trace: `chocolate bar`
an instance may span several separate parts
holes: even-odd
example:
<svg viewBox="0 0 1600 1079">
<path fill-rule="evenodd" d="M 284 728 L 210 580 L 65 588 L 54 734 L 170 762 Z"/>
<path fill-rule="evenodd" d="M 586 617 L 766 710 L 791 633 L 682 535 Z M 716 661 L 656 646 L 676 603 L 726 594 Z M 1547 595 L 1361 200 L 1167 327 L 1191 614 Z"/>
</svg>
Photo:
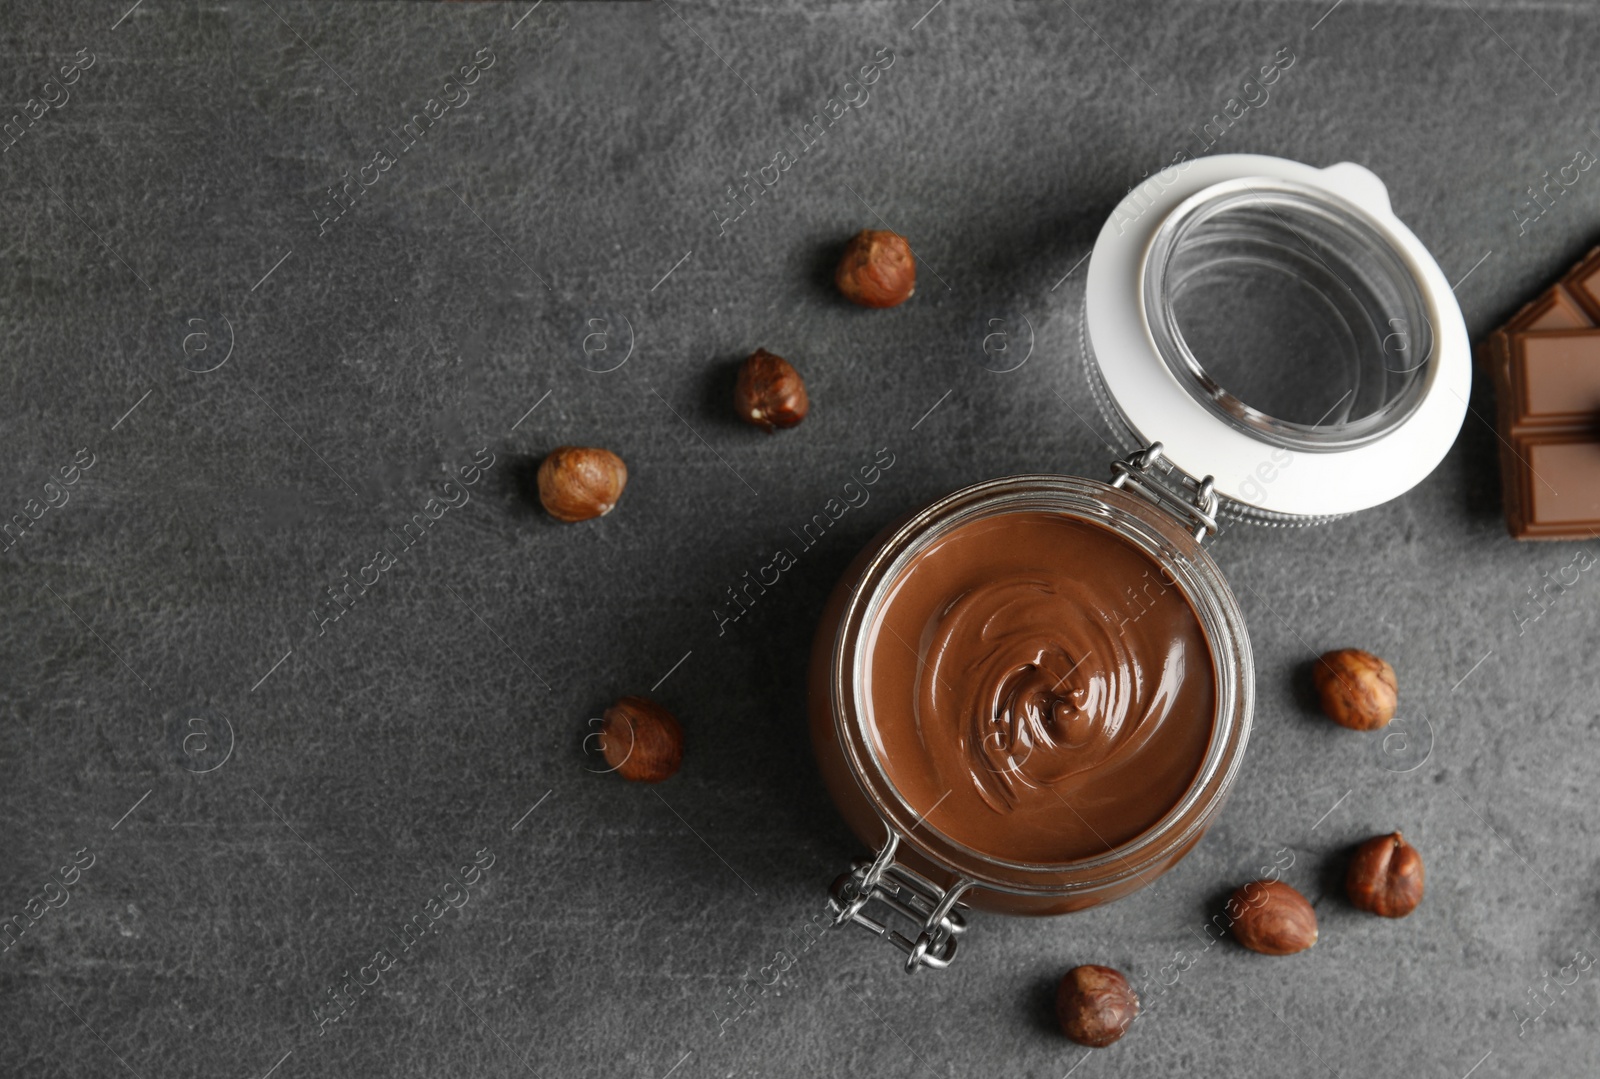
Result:
<svg viewBox="0 0 1600 1079">
<path fill-rule="evenodd" d="M 1595 249 L 1553 286 L 1524 307 L 1480 346 L 1479 357 L 1495 388 L 1504 511 L 1510 533 L 1515 539 L 1586 539 L 1600 537 L 1600 248 Z"/>
</svg>

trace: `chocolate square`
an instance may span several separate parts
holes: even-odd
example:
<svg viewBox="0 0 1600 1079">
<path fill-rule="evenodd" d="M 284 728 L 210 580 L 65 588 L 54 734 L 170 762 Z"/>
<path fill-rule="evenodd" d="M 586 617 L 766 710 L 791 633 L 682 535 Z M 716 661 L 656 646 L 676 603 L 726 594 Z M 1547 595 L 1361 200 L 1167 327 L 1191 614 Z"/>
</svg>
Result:
<svg viewBox="0 0 1600 1079">
<path fill-rule="evenodd" d="M 1580 427 L 1593 426 L 1600 420 L 1600 330 L 1564 330 L 1558 331 L 1509 334 L 1508 341 L 1510 360 L 1508 371 L 1515 411 L 1514 430 L 1557 425 Z"/>
<path fill-rule="evenodd" d="M 1561 282 L 1583 308 L 1592 320 L 1600 322 L 1600 248 L 1590 252 Z"/>
<path fill-rule="evenodd" d="M 1516 332 L 1549 331 L 1577 329 L 1600 324 L 1600 320 L 1592 320 L 1583 307 L 1565 288 L 1558 284 L 1519 310 L 1509 321 L 1481 344 L 1477 351 L 1477 359 L 1485 374 L 1495 381 L 1498 399 L 1502 379 L 1506 378 L 1509 365 L 1509 335 Z"/>
<path fill-rule="evenodd" d="M 1523 533 L 1528 538 L 1586 539 L 1600 537 L 1600 440 L 1585 434 L 1540 432 L 1517 437 L 1513 442 L 1515 452 L 1527 467 L 1520 503 Z"/>
<path fill-rule="evenodd" d="M 1502 329 L 1507 332 L 1528 331 L 1548 331 L 1586 328 L 1600 322 L 1600 311 L 1591 316 L 1568 290 L 1557 284 L 1538 298 L 1523 307 Z M 1596 254 L 1600 256 L 1600 249 L 1596 249 Z"/>
</svg>

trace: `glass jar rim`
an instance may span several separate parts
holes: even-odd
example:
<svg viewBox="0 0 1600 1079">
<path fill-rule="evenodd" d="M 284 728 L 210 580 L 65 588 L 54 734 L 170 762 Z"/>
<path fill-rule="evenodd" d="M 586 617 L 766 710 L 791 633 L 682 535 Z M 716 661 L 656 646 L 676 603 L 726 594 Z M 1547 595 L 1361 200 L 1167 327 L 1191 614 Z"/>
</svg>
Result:
<svg viewBox="0 0 1600 1079">
<path fill-rule="evenodd" d="M 830 663 L 835 731 L 854 779 L 887 827 L 927 860 L 988 889 L 1021 894 L 1064 895 L 1101 888 L 1151 870 L 1187 848 L 1215 817 L 1241 766 L 1253 709 L 1253 659 L 1242 610 L 1214 560 L 1175 517 L 1133 493 L 1083 477 L 1036 474 L 989 480 L 949 494 L 905 519 L 873 555 L 846 604 Z M 952 527 L 1008 512 L 1053 512 L 1106 528 L 1157 563 L 1176 583 L 1200 620 L 1216 678 L 1216 708 L 1206 756 L 1182 798 L 1153 827 L 1097 856 L 1060 863 L 1032 863 L 995 858 L 938 832 L 900 793 L 879 760 L 867 728 L 869 720 L 862 689 L 867 633 L 887 593 L 911 558 Z"/>
<path fill-rule="evenodd" d="M 1225 422 L 1272 446 L 1315 452 L 1345 449 L 1370 442 L 1398 428 L 1418 409 L 1428 385 L 1430 369 L 1438 363 L 1430 304 L 1405 256 L 1356 206 L 1327 190 L 1280 177 L 1243 177 L 1215 184 L 1186 199 L 1162 220 L 1151 240 L 1141 285 L 1145 316 L 1158 351 L 1167 368 L 1194 399 Z M 1191 350 L 1173 306 L 1171 273 L 1174 261 L 1204 226 L 1240 210 L 1264 210 L 1353 296 L 1362 278 L 1357 274 L 1355 286 L 1332 268 L 1288 218 L 1297 216 L 1302 229 L 1321 226 L 1316 238 L 1330 249 L 1327 258 L 1368 262 L 1400 305 L 1407 349 L 1422 357 L 1396 373 L 1406 375 L 1402 391 L 1374 412 L 1355 421 L 1302 423 L 1271 416 L 1223 387 Z"/>
</svg>

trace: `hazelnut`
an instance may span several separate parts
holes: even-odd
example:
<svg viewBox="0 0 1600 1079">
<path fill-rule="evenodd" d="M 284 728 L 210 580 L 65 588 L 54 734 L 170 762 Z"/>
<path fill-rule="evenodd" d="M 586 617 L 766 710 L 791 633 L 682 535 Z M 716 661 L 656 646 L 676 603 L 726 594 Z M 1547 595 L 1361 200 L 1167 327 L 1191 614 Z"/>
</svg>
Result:
<svg viewBox="0 0 1600 1079">
<path fill-rule="evenodd" d="M 809 400 L 804 383 L 796 369 L 785 359 L 763 349 L 758 349 L 741 364 L 734 394 L 734 406 L 741 418 L 772 433 L 778 428 L 794 427 L 806 418 L 809 408 Z"/>
<path fill-rule="evenodd" d="M 838 288 L 846 298 L 859 305 L 874 308 L 885 308 L 899 305 L 913 294 L 915 286 L 915 258 L 906 240 L 896 233 L 885 230 L 862 230 L 850 240 L 836 270 L 835 279 Z"/>
<path fill-rule="evenodd" d="M 1122 1037 L 1140 1012 L 1139 998 L 1123 974 L 1112 968 L 1096 965 L 1082 965 L 1069 970 L 1058 986 L 1056 1004 L 1057 1015 L 1063 1031 L 1069 1039 L 1081 1045 L 1098 1048 L 1108 1046 Z"/>
<path fill-rule="evenodd" d="M 1397 833 L 1375 836 L 1362 843 L 1355 853 L 1346 877 L 1346 890 L 1351 903 L 1359 909 L 1390 918 L 1405 917 L 1419 905 L 1424 891 L 1424 867 L 1420 854 Z"/>
<path fill-rule="evenodd" d="M 604 712 L 599 744 L 608 766 L 629 781 L 655 783 L 671 777 L 680 768 L 683 752 L 683 737 L 681 727 L 673 715 L 656 702 L 640 696 L 624 696 Z"/>
<path fill-rule="evenodd" d="M 577 522 L 605 515 L 613 509 L 627 482 L 627 468 L 621 458 L 606 449 L 565 446 L 553 450 L 540 465 L 536 476 L 540 502 L 552 516 L 567 522 Z"/>
<path fill-rule="evenodd" d="M 1393 717 L 1397 703 L 1397 681 L 1393 667 L 1379 657 L 1358 649 L 1341 649 L 1324 654 L 1314 667 L 1314 679 L 1323 711 L 1338 724 L 1355 730 L 1373 730 L 1387 725 Z"/>
<path fill-rule="evenodd" d="M 1313 946 L 1319 937 L 1315 912 L 1303 895 L 1283 881 L 1259 880 L 1241 886 L 1228 901 L 1227 912 L 1232 921 L 1232 933 L 1242 946 L 1262 954 L 1279 956 L 1297 953 Z"/>
</svg>

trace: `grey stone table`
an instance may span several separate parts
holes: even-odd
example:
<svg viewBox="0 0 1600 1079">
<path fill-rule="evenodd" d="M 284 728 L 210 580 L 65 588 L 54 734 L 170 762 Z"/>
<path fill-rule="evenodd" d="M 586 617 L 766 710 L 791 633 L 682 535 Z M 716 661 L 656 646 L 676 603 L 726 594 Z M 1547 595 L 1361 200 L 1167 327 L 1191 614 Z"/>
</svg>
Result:
<svg viewBox="0 0 1600 1079">
<path fill-rule="evenodd" d="M 1308 531 L 1230 529 L 1215 546 L 1252 624 L 1261 692 L 1254 739 L 1235 796 L 1205 842 L 1157 885 L 1110 906 L 1052 921 L 978 917 L 956 968 L 906 979 L 884 945 L 855 930 L 799 945 L 832 877 L 860 852 L 821 790 L 804 729 L 803 665 L 823 598 L 854 551 L 896 514 L 977 479 L 1036 469 L 1105 475 L 1107 454 L 1075 356 L 1083 256 L 1115 201 L 1213 124 L 1216 151 L 1369 165 L 1456 285 L 1472 333 L 1479 337 L 1588 249 L 1600 211 L 1600 174 L 1589 172 L 1533 213 L 1526 188 L 1599 143 L 1600 13 L 1587 3 L 1075 3 L 493 4 L 9 0 L 2 19 L 6 129 L 0 163 L 5 476 L 3 596 L 0 903 L 15 943 L 0 956 L 0 1073 L 31 1076 L 613 1076 L 1578 1075 L 1600 1068 L 1596 682 L 1600 581 L 1588 575 L 1540 608 L 1527 597 L 1580 548 L 1512 543 L 1502 527 L 1486 386 L 1444 465 L 1411 494 L 1356 518 Z M 1288 878 L 1318 904 L 1323 940 L 1302 957 L 1269 961 L 1202 932 L 1232 886 L 1292 854 Z M 1351 643 L 1391 658 L 1403 681 L 1406 745 L 1341 731 L 1316 715 L 1305 686 L 1312 654 Z M 597 773 L 589 720 L 627 692 L 653 692 L 683 718 L 689 747 L 682 773 L 656 789 Z M 559 443 L 609 445 L 628 460 L 632 481 L 616 513 L 586 526 L 558 526 L 529 495 L 532 466 Z M 1063 1041 L 1050 1014 L 1053 981 L 1080 961 L 1133 971 L 1147 1012 L 1126 1040 L 1092 1054 Z M 1338 871 L 1353 842 L 1399 826 L 1428 858 L 1427 902 L 1404 923 L 1363 916 L 1342 900 Z M 828 283 L 843 238 L 882 221 L 913 238 L 924 268 L 917 297 L 886 313 L 849 308 Z M 791 357 L 806 374 L 815 406 L 804 426 L 768 439 L 730 414 L 731 364 L 758 345 Z M 894 464 L 745 614 L 725 622 L 727 594 L 883 450 Z M 978 346 L 990 318 L 1033 329 L 1027 363 L 998 373 Z M 794 159 L 739 217 L 726 192 L 783 151 Z M 1264 97 L 1244 84 L 1283 50 L 1295 60 Z M 352 607 L 328 599 L 354 579 L 371 582 Z"/>
</svg>

